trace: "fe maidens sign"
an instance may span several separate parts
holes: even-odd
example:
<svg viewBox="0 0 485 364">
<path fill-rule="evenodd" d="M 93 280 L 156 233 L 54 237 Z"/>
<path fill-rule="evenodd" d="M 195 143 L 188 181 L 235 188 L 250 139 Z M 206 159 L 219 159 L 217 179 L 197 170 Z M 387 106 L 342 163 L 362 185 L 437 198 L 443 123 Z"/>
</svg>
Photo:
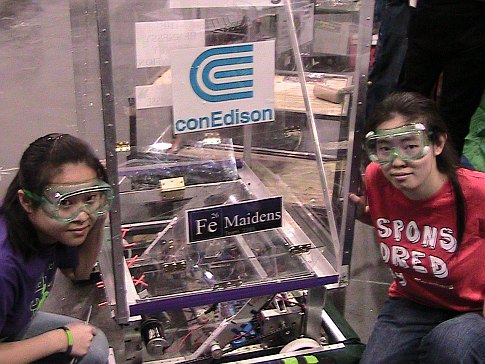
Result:
<svg viewBox="0 0 485 364">
<path fill-rule="evenodd" d="M 253 200 L 235 204 L 214 206 L 186 211 L 186 220 L 189 243 L 241 234 L 277 228 L 282 227 L 282 196 L 272 198 Z"/>
</svg>

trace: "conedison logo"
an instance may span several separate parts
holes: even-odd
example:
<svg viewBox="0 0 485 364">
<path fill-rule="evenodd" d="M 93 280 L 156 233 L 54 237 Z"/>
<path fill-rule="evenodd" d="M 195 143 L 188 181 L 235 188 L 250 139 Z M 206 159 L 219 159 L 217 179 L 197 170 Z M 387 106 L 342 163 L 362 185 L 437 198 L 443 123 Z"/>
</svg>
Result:
<svg viewBox="0 0 485 364">
<path fill-rule="evenodd" d="M 177 86 L 172 88 L 173 106 L 173 130 L 174 134 L 194 132 L 219 128 L 242 126 L 259 123 L 275 121 L 274 100 L 275 41 L 270 40 L 260 42 L 213 46 L 207 47 L 197 47 L 174 50 L 172 54 L 172 79 L 182 80 Z"/>
<path fill-rule="evenodd" d="M 245 44 L 224 47 L 212 48 L 205 51 L 198 56 L 192 64 L 190 71 L 190 81 L 193 91 L 202 99 L 209 102 L 219 102 L 253 98 L 253 44 Z"/>
</svg>

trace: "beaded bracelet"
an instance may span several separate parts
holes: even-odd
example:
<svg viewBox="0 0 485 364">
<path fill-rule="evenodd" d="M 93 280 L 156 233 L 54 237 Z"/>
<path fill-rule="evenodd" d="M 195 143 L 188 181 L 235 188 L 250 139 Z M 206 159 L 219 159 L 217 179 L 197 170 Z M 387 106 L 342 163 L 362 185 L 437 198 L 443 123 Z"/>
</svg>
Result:
<svg viewBox="0 0 485 364">
<path fill-rule="evenodd" d="M 68 355 L 71 353 L 73 346 L 73 336 L 71 331 L 68 327 L 64 326 L 60 328 L 63 329 L 66 334 L 68 343 L 68 346 L 65 352 L 64 353 Z"/>
</svg>

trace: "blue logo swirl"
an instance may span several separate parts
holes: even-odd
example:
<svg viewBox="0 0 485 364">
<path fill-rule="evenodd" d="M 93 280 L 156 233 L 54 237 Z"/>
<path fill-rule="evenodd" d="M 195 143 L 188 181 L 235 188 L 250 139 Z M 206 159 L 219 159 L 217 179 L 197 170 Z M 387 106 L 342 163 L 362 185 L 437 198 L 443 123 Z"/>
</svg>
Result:
<svg viewBox="0 0 485 364">
<path fill-rule="evenodd" d="M 192 64 L 190 72 L 190 81 L 192 88 L 197 95 L 202 99 L 209 102 L 219 102 L 233 100 L 253 98 L 253 90 L 247 88 L 253 88 L 253 79 L 247 79 L 236 81 L 227 81 L 228 78 L 234 78 L 253 75 L 253 69 L 252 67 L 217 70 L 220 67 L 242 65 L 253 65 L 253 59 L 252 53 L 253 49 L 253 44 L 248 45 L 239 45 L 209 49 L 200 54 Z M 237 57 L 221 58 L 220 55 L 234 55 L 236 53 Z M 199 79 L 206 88 L 203 90 L 199 84 Z M 209 60 L 202 68 L 201 65 L 207 60 Z M 241 92 L 242 87 L 247 89 Z M 211 79 L 211 71 L 213 74 Z M 228 91 L 223 93 L 220 91 Z"/>
</svg>

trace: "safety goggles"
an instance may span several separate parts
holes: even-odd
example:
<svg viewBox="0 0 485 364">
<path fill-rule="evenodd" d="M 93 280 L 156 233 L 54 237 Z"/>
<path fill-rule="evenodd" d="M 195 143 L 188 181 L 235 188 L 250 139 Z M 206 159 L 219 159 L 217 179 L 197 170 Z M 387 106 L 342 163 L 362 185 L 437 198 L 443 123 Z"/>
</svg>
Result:
<svg viewBox="0 0 485 364">
<path fill-rule="evenodd" d="M 391 162 L 397 157 L 404 161 L 415 160 L 423 158 L 430 150 L 430 142 L 424 125 L 419 122 L 414 124 L 408 124 L 397 128 L 389 129 L 379 129 L 369 132 L 365 138 L 365 147 L 370 160 L 382 164 L 386 164 Z"/>
<path fill-rule="evenodd" d="M 74 184 L 54 184 L 46 186 L 41 196 L 35 194 L 25 189 L 24 190 L 26 196 L 40 203 L 43 210 L 51 217 L 65 224 L 72 222 L 84 211 L 90 215 L 96 217 L 106 214 L 110 207 L 111 202 L 113 198 L 113 191 L 110 185 L 100 180 L 96 179 L 84 183 Z"/>
</svg>

